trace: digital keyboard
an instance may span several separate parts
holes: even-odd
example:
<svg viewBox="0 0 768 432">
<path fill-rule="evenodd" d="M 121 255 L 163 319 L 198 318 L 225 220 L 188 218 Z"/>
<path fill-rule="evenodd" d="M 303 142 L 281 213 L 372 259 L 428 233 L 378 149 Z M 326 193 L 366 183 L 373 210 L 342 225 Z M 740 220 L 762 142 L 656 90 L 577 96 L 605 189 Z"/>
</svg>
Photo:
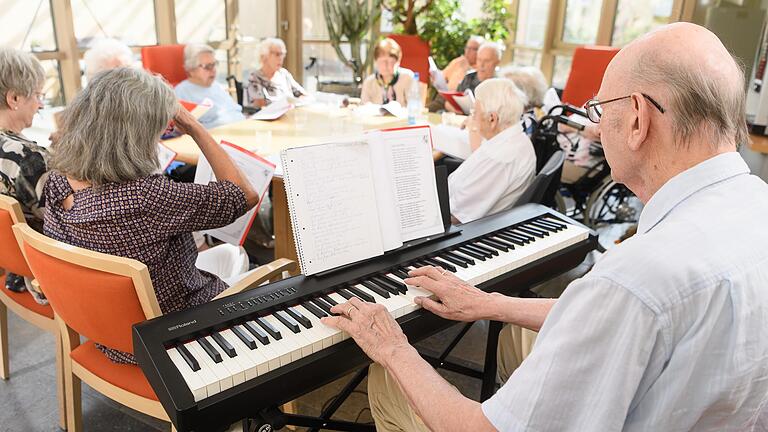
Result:
<svg viewBox="0 0 768 432">
<path fill-rule="evenodd" d="M 527 205 L 449 229 L 448 235 L 425 243 L 400 249 L 324 275 L 296 276 L 250 290 L 191 309 L 172 313 L 135 325 L 133 335 L 135 357 L 177 429 L 181 431 L 204 431 L 227 425 L 246 417 L 253 417 L 261 410 L 282 405 L 371 362 L 346 334 L 322 324 L 319 319 L 331 314 L 330 307 L 354 297 L 384 305 L 397 320 L 412 343 L 445 329 L 453 323 L 423 310 L 413 302 L 414 296 L 430 296 L 428 291 L 403 283 L 409 269 L 428 265 L 439 266 L 485 291 L 496 291 L 511 295 L 577 266 L 597 244 L 595 234 L 583 226 L 543 206 Z"/>
</svg>

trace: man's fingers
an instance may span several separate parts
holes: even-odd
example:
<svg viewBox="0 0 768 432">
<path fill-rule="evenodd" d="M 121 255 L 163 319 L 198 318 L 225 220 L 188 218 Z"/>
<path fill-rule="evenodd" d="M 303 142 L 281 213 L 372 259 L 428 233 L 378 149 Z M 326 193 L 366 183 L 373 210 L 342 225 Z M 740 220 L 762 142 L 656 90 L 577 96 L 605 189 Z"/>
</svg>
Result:
<svg viewBox="0 0 768 432">
<path fill-rule="evenodd" d="M 321 318 L 321 323 L 348 333 L 353 336 L 357 335 L 357 331 L 359 327 L 349 319 L 343 316 L 333 316 L 329 317 L 325 317 Z"/>
<path fill-rule="evenodd" d="M 419 276 L 415 277 L 412 277 L 405 280 L 406 284 L 423 288 L 439 296 L 447 290 L 448 286 L 446 281 L 437 281 L 433 279 L 426 276 Z"/>
<path fill-rule="evenodd" d="M 427 297 L 416 297 L 415 302 L 420 305 L 425 309 L 436 314 L 436 315 L 443 316 L 448 313 L 448 311 L 445 305 L 441 303 L 435 301 Z"/>
</svg>

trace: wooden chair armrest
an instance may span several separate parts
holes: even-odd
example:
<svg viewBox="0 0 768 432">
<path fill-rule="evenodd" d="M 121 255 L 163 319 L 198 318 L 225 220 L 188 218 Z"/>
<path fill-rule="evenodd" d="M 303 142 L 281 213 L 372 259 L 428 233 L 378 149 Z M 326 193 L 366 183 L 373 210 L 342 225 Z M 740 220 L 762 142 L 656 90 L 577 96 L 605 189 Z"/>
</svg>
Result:
<svg viewBox="0 0 768 432">
<path fill-rule="evenodd" d="M 284 271 L 293 272 L 297 271 L 297 265 L 295 261 L 284 258 L 280 258 L 272 262 L 259 267 L 246 277 L 220 293 L 213 300 L 222 298 L 253 288 L 257 287 L 266 281 L 272 281 L 281 279 Z"/>
</svg>

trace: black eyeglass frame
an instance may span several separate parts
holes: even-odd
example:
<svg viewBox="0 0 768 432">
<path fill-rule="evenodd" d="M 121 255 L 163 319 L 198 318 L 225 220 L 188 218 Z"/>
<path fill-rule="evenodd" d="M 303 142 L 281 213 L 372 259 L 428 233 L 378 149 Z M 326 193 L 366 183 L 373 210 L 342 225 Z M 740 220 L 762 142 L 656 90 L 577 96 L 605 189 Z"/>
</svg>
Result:
<svg viewBox="0 0 768 432">
<path fill-rule="evenodd" d="M 589 100 L 584 104 L 584 108 L 587 114 L 588 119 L 594 123 L 599 123 L 603 113 L 595 108 L 600 105 L 604 105 L 613 102 L 626 99 L 631 98 L 632 95 L 628 95 L 621 97 L 615 98 L 603 101 L 599 101 L 594 99 Z M 666 110 L 657 102 L 650 96 L 644 93 L 640 94 L 645 98 L 656 108 L 660 111 L 660 113 L 664 114 Z M 596 120 L 591 117 L 590 112 L 594 112 L 597 117 Z"/>
</svg>

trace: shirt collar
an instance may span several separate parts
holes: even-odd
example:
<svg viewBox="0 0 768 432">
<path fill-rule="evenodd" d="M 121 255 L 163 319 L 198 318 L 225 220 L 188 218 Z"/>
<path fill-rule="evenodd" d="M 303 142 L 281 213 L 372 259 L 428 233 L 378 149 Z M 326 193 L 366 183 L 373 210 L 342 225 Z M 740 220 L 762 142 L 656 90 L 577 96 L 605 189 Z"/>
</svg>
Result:
<svg viewBox="0 0 768 432">
<path fill-rule="evenodd" d="M 523 123 L 519 122 L 509 127 L 500 132 L 495 136 L 488 140 L 485 140 L 482 144 L 483 146 L 488 145 L 493 146 L 504 145 L 508 145 L 511 140 L 518 134 L 523 134 L 523 129 L 522 124 Z"/>
<path fill-rule="evenodd" d="M 711 185 L 739 175 L 751 173 L 748 166 L 737 152 L 728 152 L 706 160 L 668 180 L 651 198 L 645 206 L 641 214 L 638 227 L 638 233 L 641 234 L 649 231 L 659 223 L 679 204 L 697 192 Z"/>
</svg>

